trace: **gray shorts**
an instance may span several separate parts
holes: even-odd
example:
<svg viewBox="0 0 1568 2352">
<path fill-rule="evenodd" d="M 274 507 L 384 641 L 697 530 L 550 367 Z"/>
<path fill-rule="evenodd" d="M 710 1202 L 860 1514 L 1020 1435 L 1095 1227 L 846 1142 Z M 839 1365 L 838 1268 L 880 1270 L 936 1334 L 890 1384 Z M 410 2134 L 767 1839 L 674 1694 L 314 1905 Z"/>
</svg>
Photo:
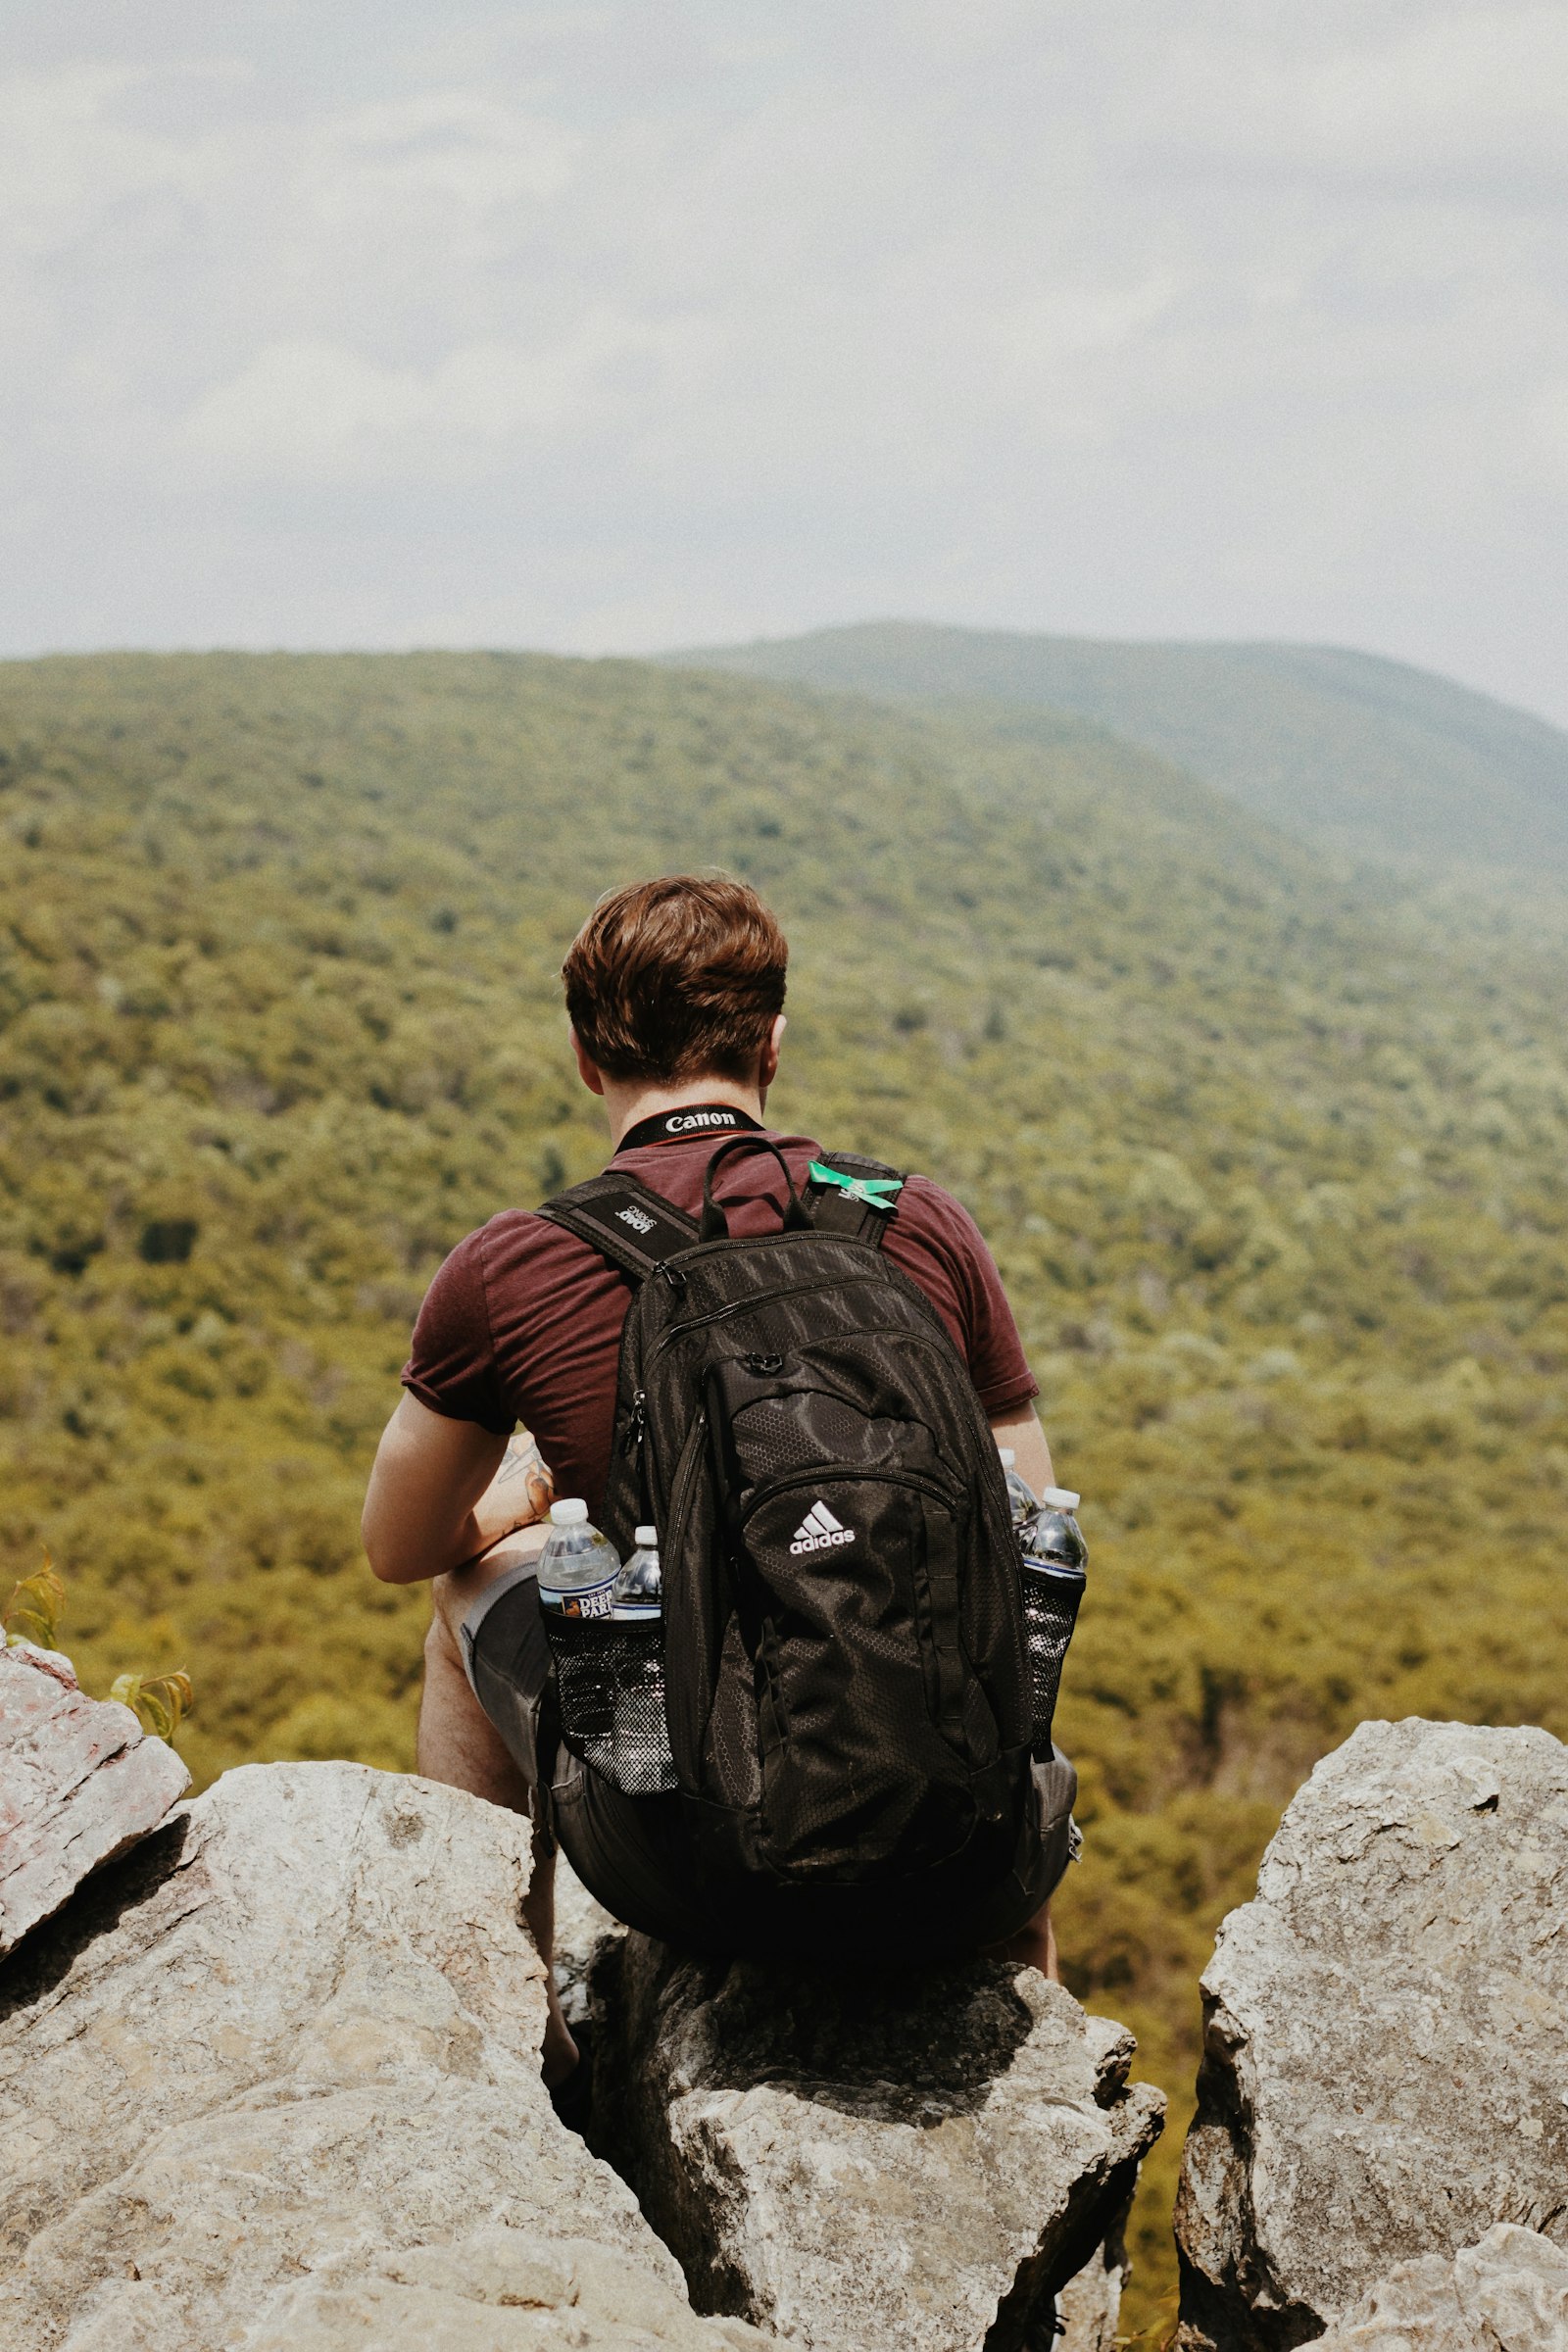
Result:
<svg viewBox="0 0 1568 2352">
<path fill-rule="evenodd" d="M 750 1935 L 706 1895 L 687 1838 L 680 1796 L 627 1797 L 554 1740 L 542 1724 L 550 1682 L 551 1655 L 539 1607 L 535 1568 L 530 1564 L 508 1571 L 476 1600 L 461 1627 L 461 1647 L 468 1678 L 480 1704 L 529 1785 L 538 1832 L 558 1838 L 582 1883 L 615 1917 L 656 1937 L 688 1949 L 724 1952 L 769 1941 L 766 1920 L 754 1918 Z M 1071 1815 L 1078 1780 L 1071 1762 L 1054 1748 L 1051 1760 L 1034 1764 L 1034 1816 L 1011 1872 L 964 1922 L 959 1944 L 969 1950 L 1006 1937 L 1031 1918 L 1057 1885 L 1080 1842 Z"/>
</svg>

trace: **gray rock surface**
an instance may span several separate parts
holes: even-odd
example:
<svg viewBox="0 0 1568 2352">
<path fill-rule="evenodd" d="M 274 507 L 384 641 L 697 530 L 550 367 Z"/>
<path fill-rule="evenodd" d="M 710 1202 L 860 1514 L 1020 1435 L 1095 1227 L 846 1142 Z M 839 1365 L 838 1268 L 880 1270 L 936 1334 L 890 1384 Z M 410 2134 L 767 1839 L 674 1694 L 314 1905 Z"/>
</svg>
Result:
<svg viewBox="0 0 1568 2352">
<path fill-rule="evenodd" d="M 655 2226 L 681 2257 L 698 2307 L 739 2313 L 816 2352 L 1011 2352 L 1034 2339 L 1050 2292 L 1084 2269 L 1127 2203 L 1139 2162 L 1161 2129 L 1163 2094 L 1126 2082 L 1132 2039 L 1033 1972 L 979 1961 L 910 1977 L 686 1961 L 635 1935 L 627 1939 L 609 2015 L 624 2104 L 605 2119 Z M 1102 2257 L 1079 2299 L 1101 2301 L 1085 2321 L 1102 2339 L 1110 2278 Z"/>
<path fill-rule="evenodd" d="M 189 1786 L 190 1773 L 166 1741 L 145 1736 L 132 1710 L 116 1702 L 91 1699 L 79 1690 L 70 1662 L 58 1653 L 22 1643 L 0 1649 L 0 1956 L 65 1904 L 83 1880 L 161 1822 Z"/>
<path fill-rule="evenodd" d="M 1541 1729 L 1502 1730 L 1413 1721 L 1364 1724 L 1317 1768 L 1292 1804 L 1260 1869 L 1257 1898 L 1225 1921 L 1203 1985 L 1207 2018 L 1199 2108 L 1187 2144 L 1176 2218 L 1184 2271 L 1181 2345 L 1188 2352 L 1278 2352 L 1310 2339 L 1358 2304 L 1393 2266 L 1436 2254 L 1446 2264 L 1504 2218 L 1568 2245 L 1568 1749 Z"/>
<path fill-rule="evenodd" d="M 555 1978 L 564 2012 L 569 2024 L 587 2017 L 592 2009 L 591 1981 L 595 1968 L 604 1969 L 624 1939 L 628 1931 L 606 1910 L 578 1880 L 564 1853 L 557 1856 L 555 1887 Z"/>
<path fill-rule="evenodd" d="M 1060 2291 L 1056 2302 L 1061 2332 L 1046 2352 L 1114 2352 L 1120 2336 L 1121 2302 L 1130 2274 L 1124 2236 L 1125 2211 L 1086 2265 L 1071 2278 Z"/>
<path fill-rule="evenodd" d="M 573 2346 L 604 2352 L 739 2352 L 770 2341 L 739 2321 L 698 2320 L 683 2295 L 650 2276 L 646 2265 L 589 2240 L 548 2240 L 504 2227 L 494 2227 L 452 2244 L 423 2246 L 339 2267 L 349 2274 L 341 2278 L 328 2270 L 273 2291 L 235 2352 L 563 2352 Z"/>
<path fill-rule="evenodd" d="M 1568 2252 L 1534 2230 L 1503 2223 L 1451 2260 L 1436 2253 L 1399 2265 L 1316 2343 L 1315 2352 L 1563 2352 L 1568 2345 Z"/>
<path fill-rule="evenodd" d="M 458 2346 L 631 2345 L 640 2301 L 651 2315 L 640 2341 L 713 2351 L 743 2339 L 691 2317 L 676 2264 L 648 2229 L 624 2183 L 556 2122 L 538 2075 L 544 1971 L 518 1921 L 528 1833 L 514 1817 L 434 1784 L 345 1765 L 252 1766 L 231 1774 L 86 1887 L 0 1968 L 0 2352 L 235 2352 L 236 2347 Z"/>
</svg>

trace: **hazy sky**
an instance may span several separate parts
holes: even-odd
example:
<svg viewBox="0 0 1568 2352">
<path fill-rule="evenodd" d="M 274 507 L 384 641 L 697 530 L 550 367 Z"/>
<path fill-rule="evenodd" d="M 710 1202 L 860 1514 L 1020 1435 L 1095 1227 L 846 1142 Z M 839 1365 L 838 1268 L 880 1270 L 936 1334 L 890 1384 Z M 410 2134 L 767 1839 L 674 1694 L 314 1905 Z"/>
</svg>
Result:
<svg viewBox="0 0 1568 2352">
<path fill-rule="evenodd" d="M 0 18 L 0 652 L 89 646 L 506 644 L 631 651 L 893 613 L 1104 636 L 1284 636 L 1357 645 L 1428 663 L 1568 722 L 1568 6 L 1448 6 L 1433 0 L 624 0 L 580 6 L 450 0 L 7 0 Z"/>
</svg>

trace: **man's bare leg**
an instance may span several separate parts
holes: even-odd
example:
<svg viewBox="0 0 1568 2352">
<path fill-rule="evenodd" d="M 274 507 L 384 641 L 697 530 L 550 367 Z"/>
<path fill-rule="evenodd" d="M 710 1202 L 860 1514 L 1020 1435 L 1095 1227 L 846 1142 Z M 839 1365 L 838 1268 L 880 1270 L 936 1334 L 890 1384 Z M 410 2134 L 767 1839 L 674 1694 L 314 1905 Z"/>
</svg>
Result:
<svg viewBox="0 0 1568 2352">
<path fill-rule="evenodd" d="M 530 1813 L 528 1784 L 474 1695 L 459 1648 L 458 1628 L 476 1599 L 509 1567 L 538 1550 L 537 1542 L 507 1542 L 475 1563 L 432 1581 L 432 1622 L 424 1649 L 424 1676 L 416 1746 L 416 1769 L 425 1777 L 466 1790 L 526 1817 Z M 579 2053 L 560 2006 L 553 1971 L 555 1852 L 541 1852 L 536 1832 L 529 1888 L 520 1909 L 546 1969 L 547 2018 L 542 2050 L 542 2071 L 547 2086 L 556 2087 L 574 2068 Z"/>
<path fill-rule="evenodd" d="M 1060 1983 L 1057 1949 L 1048 1900 L 1033 1917 L 1006 1938 L 982 1948 L 982 1956 L 1033 1966 L 1054 1983 Z"/>
</svg>

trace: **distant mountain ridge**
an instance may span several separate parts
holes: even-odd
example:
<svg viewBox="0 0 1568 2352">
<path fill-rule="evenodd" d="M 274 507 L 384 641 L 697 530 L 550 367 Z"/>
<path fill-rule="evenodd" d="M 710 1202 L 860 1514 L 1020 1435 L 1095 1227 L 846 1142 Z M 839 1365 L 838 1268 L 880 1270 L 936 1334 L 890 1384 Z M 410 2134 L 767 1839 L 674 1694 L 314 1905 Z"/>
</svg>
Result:
<svg viewBox="0 0 1568 2352">
<path fill-rule="evenodd" d="M 1568 732 L 1416 666 L 1351 651 L 1286 644 L 1134 643 L 980 631 L 929 623 L 877 621 L 735 647 L 698 649 L 667 656 L 670 662 L 895 701 L 989 703 L 1048 708 L 1097 722 L 1139 748 L 1178 762 L 1249 809 L 1340 854 L 1431 868 L 1474 864 L 1568 877 Z"/>
</svg>

